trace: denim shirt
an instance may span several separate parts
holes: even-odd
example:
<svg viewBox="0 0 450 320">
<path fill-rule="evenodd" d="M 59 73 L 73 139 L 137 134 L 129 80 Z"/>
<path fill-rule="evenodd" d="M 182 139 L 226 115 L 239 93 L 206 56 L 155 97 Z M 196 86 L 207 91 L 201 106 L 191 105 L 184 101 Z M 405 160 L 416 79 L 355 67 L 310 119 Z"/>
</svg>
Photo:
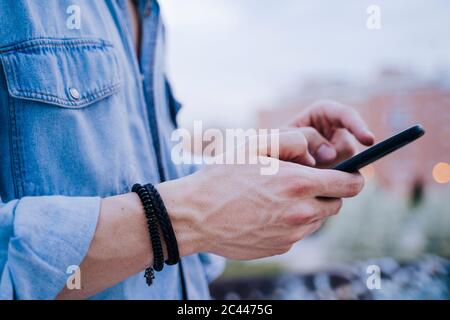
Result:
<svg viewBox="0 0 450 320">
<path fill-rule="evenodd" d="M 194 172 L 192 167 L 174 165 L 170 159 L 170 135 L 176 126 L 175 116 L 180 106 L 173 96 L 165 75 L 164 64 L 164 31 L 156 1 L 142 0 L 138 4 L 142 25 L 141 58 L 137 58 L 134 48 L 126 0 L 50 0 L 46 1 L 20 0 L 0 0 L 0 196 L 2 200 L 0 207 L 0 299 L 53 299 L 64 287 L 69 276 L 68 266 L 80 264 L 87 252 L 96 228 L 101 198 L 128 192 L 133 183 L 159 182 L 163 179 L 173 179 Z M 177 266 L 167 266 L 158 274 L 152 286 L 146 285 L 142 272 L 92 297 L 96 299 L 179 299 L 181 295 L 180 277 Z M 197 254 L 182 258 L 189 299 L 209 299 L 208 282 L 221 272 L 222 260 L 208 254 Z M 81 285 L 84 277 L 81 270 Z"/>
</svg>

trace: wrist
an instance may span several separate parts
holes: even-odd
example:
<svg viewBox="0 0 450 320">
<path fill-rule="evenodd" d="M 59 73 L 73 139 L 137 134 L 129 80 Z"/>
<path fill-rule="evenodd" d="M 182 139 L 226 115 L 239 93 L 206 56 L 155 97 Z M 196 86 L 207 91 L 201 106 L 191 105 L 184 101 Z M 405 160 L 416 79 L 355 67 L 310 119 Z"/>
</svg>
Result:
<svg viewBox="0 0 450 320">
<path fill-rule="evenodd" d="M 203 238 L 200 232 L 198 214 L 199 211 L 194 208 L 190 196 L 186 194 L 186 187 L 181 185 L 179 180 L 173 180 L 158 184 L 155 186 L 159 193 L 163 201 L 171 221 L 174 230 L 178 245 L 180 256 L 186 256 L 200 252 L 206 251 L 204 244 Z"/>
</svg>

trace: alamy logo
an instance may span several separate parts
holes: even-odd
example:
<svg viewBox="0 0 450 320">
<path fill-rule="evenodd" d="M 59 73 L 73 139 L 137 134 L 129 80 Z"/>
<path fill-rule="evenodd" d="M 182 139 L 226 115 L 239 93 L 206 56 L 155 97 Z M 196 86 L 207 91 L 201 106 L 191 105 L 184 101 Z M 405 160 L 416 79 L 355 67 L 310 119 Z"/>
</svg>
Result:
<svg viewBox="0 0 450 320">
<path fill-rule="evenodd" d="M 81 270 L 79 266 L 75 265 L 71 265 L 67 267 L 66 272 L 66 273 L 70 275 L 66 281 L 66 285 L 69 290 L 80 290 L 81 288 Z"/>
<path fill-rule="evenodd" d="M 377 5 L 371 5 L 367 8 L 366 12 L 368 15 L 367 22 L 366 20 L 366 25 L 369 30 L 377 30 L 381 29 L 381 8 Z"/>
<path fill-rule="evenodd" d="M 369 265 L 366 270 L 366 273 L 369 274 L 368 279 L 367 277 L 366 284 L 367 288 L 371 290 L 376 289 L 381 289 L 381 270 L 379 266 L 377 265 Z"/>
<path fill-rule="evenodd" d="M 66 27 L 71 30 L 75 29 L 77 30 L 81 29 L 81 10 L 79 6 L 77 5 L 71 5 L 67 7 L 66 12 L 69 16 L 66 20 Z"/>
</svg>

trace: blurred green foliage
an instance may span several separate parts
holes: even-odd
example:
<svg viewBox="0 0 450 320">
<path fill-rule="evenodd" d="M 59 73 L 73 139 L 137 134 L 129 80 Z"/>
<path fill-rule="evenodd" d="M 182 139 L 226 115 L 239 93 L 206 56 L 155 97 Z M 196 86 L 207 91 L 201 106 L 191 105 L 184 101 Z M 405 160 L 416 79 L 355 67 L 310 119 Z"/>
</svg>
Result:
<svg viewBox="0 0 450 320">
<path fill-rule="evenodd" d="M 383 257 L 390 257 L 400 262 L 405 262 L 413 260 L 426 254 L 432 254 L 445 257 L 450 257 L 450 187 L 438 187 L 432 190 L 425 190 L 420 202 L 414 203 L 413 207 L 409 196 L 387 191 L 371 183 L 367 183 L 365 190 L 357 197 L 344 200 L 344 206 L 339 215 L 329 218 L 325 225 L 308 240 L 319 243 L 316 249 L 324 252 L 325 256 L 326 268 L 337 264 Z M 279 274 L 289 270 L 286 265 L 286 261 L 271 259 L 248 262 L 236 261 L 229 261 L 223 277 L 240 277 Z M 301 259 L 309 259 L 309 256 L 302 256 Z"/>
<path fill-rule="evenodd" d="M 370 184 L 367 189 L 358 197 L 348 200 L 340 214 L 329 219 L 327 224 L 322 228 L 320 236 L 324 238 L 328 255 L 332 261 L 349 261 L 387 256 L 392 257 L 400 261 L 405 261 L 413 259 L 427 253 L 450 257 L 450 188 L 445 188 L 430 190 L 424 194 L 423 201 L 412 208 L 409 197 L 387 192 Z"/>
<path fill-rule="evenodd" d="M 243 261 L 228 260 L 225 271 L 220 277 L 224 278 L 248 277 L 249 276 L 270 276 L 282 274 L 285 269 L 281 264 L 273 262 L 269 263 L 250 263 Z"/>
</svg>

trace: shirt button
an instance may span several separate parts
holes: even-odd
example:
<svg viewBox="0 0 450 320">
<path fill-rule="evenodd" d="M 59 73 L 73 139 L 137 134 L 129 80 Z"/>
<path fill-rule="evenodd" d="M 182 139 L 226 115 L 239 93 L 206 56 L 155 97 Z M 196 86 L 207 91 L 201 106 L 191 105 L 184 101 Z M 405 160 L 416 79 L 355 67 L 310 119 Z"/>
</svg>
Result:
<svg viewBox="0 0 450 320">
<path fill-rule="evenodd" d="M 76 100 L 80 99 L 80 95 L 79 91 L 75 88 L 74 89 L 73 87 L 69 89 L 70 96 L 74 99 Z"/>
</svg>

